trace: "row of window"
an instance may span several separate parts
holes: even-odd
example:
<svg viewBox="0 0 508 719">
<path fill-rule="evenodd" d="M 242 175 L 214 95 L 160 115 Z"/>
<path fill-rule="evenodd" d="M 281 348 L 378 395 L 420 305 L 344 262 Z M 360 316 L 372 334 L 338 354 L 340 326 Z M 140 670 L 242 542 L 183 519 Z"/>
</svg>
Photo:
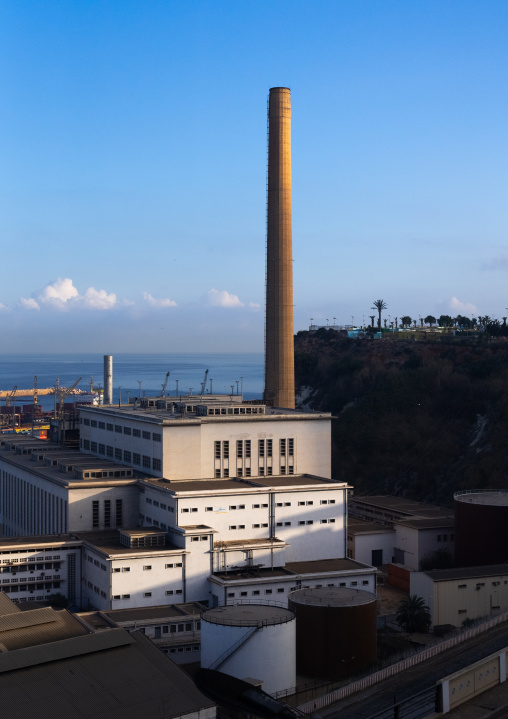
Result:
<svg viewBox="0 0 508 719">
<path fill-rule="evenodd" d="M 236 510 L 242 510 L 246 508 L 246 504 L 241 504 L 237 505 L 229 505 L 229 510 L 233 511 Z M 181 513 L 198 512 L 199 508 L 195 507 L 192 508 L 184 507 L 180 509 Z M 268 508 L 268 503 L 256 503 L 251 505 L 252 509 Z M 310 500 L 308 501 L 298 501 L 298 506 L 314 506 L 314 500 Z M 276 507 L 291 507 L 293 503 L 289 502 L 276 502 Z M 337 503 L 335 499 L 329 499 L 325 500 L 320 500 L 321 505 L 333 504 Z M 205 507 L 205 512 L 214 511 L 214 506 Z M 146 499 L 149 504 L 152 500 Z"/>
<path fill-rule="evenodd" d="M 481 589 L 479 588 L 485 587 L 485 582 L 477 582 L 479 583 L 475 583 L 475 589 Z M 491 582 L 492 586 L 496 587 L 501 585 L 501 581 L 497 580 Z M 458 584 L 458 589 L 463 589 L 467 588 L 467 584 L 460 584 L 459 586 Z M 508 585 L 508 580 L 504 580 L 504 585 Z"/>
<path fill-rule="evenodd" d="M 152 440 L 158 442 L 162 442 L 162 435 L 159 433 L 142 430 L 136 428 L 132 428 L 128 426 L 113 425 L 112 423 L 107 423 L 87 418 L 86 417 L 81 420 L 84 425 L 89 426 L 108 431 L 140 438 L 147 440 Z"/>
<path fill-rule="evenodd" d="M 42 590 L 45 589 L 48 591 L 52 588 L 55 589 L 59 589 L 61 586 L 61 582 L 57 581 L 48 581 L 46 582 L 37 584 L 37 585 L 19 585 L 10 586 L 6 593 L 8 594 L 26 591 Z"/>
<path fill-rule="evenodd" d="M 164 503 L 152 499 L 146 496 L 145 501 L 146 503 L 154 506 L 155 507 L 159 507 L 164 510 L 168 509 L 167 510 L 174 513 L 174 507 L 170 506 L 168 506 Z"/>
<path fill-rule="evenodd" d="M 309 584 L 300 586 L 295 586 L 287 588 L 286 587 L 280 587 L 275 590 L 271 588 L 264 589 L 262 594 L 269 595 L 276 593 L 279 594 L 285 594 L 286 588 L 289 592 L 304 588 L 310 588 Z M 338 584 L 331 583 L 326 585 L 328 587 L 333 587 L 337 586 L 344 587 L 348 586 L 355 587 L 359 585 L 359 581 L 355 580 L 349 583 L 349 585 L 345 582 L 341 582 Z M 249 592 L 245 590 L 238 592 L 227 592 L 227 598 L 244 597 L 249 596 Z M 250 596 L 260 596 L 262 592 L 259 590 L 250 590 Z M 369 586 L 369 580 L 362 580 L 361 584 L 364 586 Z M 320 588 L 326 586 L 322 584 L 316 584 L 311 588 Z"/>
<path fill-rule="evenodd" d="M 167 532 L 168 528 L 167 524 L 151 518 L 151 517 L 143 515 L 144 514 L 139 514 L 140 519 L 143 523 L 147 522 L 145 526 L 154 526 L 158 528 L 160 528 Z"/>
<path fill-rule="evenodd" d="M 315 524 L 319 523 L 324 524 L 331 523 L 335 523 L 335 518 L 326 519 L 316 520 Z M 269 523 L 255 523 L 251 525 L 253 529 L 262 528 L 267 528 Z M 292 521 L 279 522 L 275 522 L 277 527 L 285 527 L 292 526 Z M 301 526 L 306 525 L 310 525 L 314 524 L 314 520 L 299 520 L 297 524 Z M 247 527 L 243 524 L 238 525 L 230 525 L 229 528 L 231 530 L 241 530 Z"/>
<path fill-rule="evenodd" d="M 29 583 L 33 582 L 40 581 L 41 577 L 18 577 L 20 578 L 2 579 L 2 583 L 7 584 L 11 584 L 29 582 Z M 59 574 L 55 574 L 45 578 L 45 580 L 58 580 L 61 578 Z"/>
<path fill-rule="evenodd" d="M 91 451 L 118 461 L 141 466 L 145 469 L 152 469 L 156 471 L 161 471 L 161 459 L 148 456 L 126 450 L 84 439 L 82 442 L 82 449 Z"/>
<path fill-rule="evenodd" d="M 29 571 L 33 573 L 35 571 L 40 572 L 44 570 L 54 569 L 59 570 L 62 562 L 46 562 L 48 563 L 28 564 L 21 564 L 5 566 L 0 567 L 0 574 L 10 573 L 15 574 L 20 572 L 24 572 Z"/>
<path fill-rule="evenodd" d="M 44 554 L 43 556 L 33 557 L 23 557 L 19 558 L 5 559 L 1 560 L 1 563 L 6 564 L 15 563 L 34 562 L 38 562 L 52 560 L 57 560 L 61 559 L 61 555 L 48 555 Z M 10 552 L 2 552 L 3 555 L 8 554 L 13 554 L 16 552 Z"/>
<path fill-rule="evenodd" d="M 114 567 L 113 570 L 114 573 L 125 572 L 131 572 L 131 566 L 126 566 L 124 567 Z M 165 566 L 166 569 L 173 568 L 178 568 L 182 567 L 182 562 L 176 562 L 172 563 L 166 563 Z M 144 565 L 143 568 L 144 571 L 148 571 L 152 569 L 152 565 Z"/>
<path fill-rule="evenodd" d="M 454 539 L 454 535 L 452 532 L 450 535 L 446 534 L 440 535 L 442 534 L 437 535 L 437 540 L 438 542 L 445 541 L 449 541 L 447 540 L 453 541 Z"/>
<path fill-rule="evenodd" d="M 166 596 L 177 595 L 183 595 L 183 589 L 178 589 L 176 590 L 166 590 L 165 593 Z M 130 594 L 125 594 L 121 595 L 113 595 L 113 600 L 118 600 L 122 599 L 123 600 L 132 598 Z M 148 598 L 152 597 L 152 592 L 146 592 L 142 594 L 144 598 Z"/>
</svg>

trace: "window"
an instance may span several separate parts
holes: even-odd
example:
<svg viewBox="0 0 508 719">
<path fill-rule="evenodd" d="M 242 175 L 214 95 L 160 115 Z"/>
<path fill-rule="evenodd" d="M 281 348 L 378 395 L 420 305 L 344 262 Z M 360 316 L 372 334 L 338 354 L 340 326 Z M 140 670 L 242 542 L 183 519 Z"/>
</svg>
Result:
<svg viewBox="0 0 508 719">
<path fill-rule="evenodd" d="M 152 462 L 152 466 L 153 470 L 158 471 L 162 470 L 161 469 L 161 460 L 157 458 L 153 458 Z"/>
<path fill-rule="evenodd" d="M 243 456 L 243 441 L 241 440 L 237 440 L 237 458 L 242 458 Z"/>
<path fill-rule="evenodd" d="M 243 470 L 240 466 L 238 469 L 237 467 L 237 475 L 238 477 L 242 477 L 243 475 Z"/>
<path fill-rule="evenodd" d="M 116 514 L 116 526 L 118 527 L 122 525 L 123 521 L 123 500 L 118 498 L 115 502 Z"/>
<path fill-rule="evenodd" d="M 122 598 L 125 599 L 130 599 L 130 594 L 126 594 L 122 595 Z"/>
<path fill-rule="evenodd" d="M 290 521 L 286 521 L 285 523 L 284 521 L 284 526 L 291 526 L 291 522 Z"/>
<path fill-rule="evenodd" d="M 113 447 L 111 446 L 106 446 L 106 455 L 109 457 L 113 457 Z"/>
<path fill-rule="evenodd" d="M 273 470 L 272 466 L 269 466 L 265 469 L 267 469 L 267 474 L 268 476 L 272 476 L 273 472 Z"/>
<path fill-rule="evenodd" d="M 92 441 L 90 445 L 91 451 L 93 452 L 97 452 L 97 443 L 93 441 Z"/>
<path fill-rule="evenodd" d="M 143 439 L 150 440 L 151 438 L 151 433 L 148 431 L 143 430 L 142 433 L 142 435 Z"/>
<path fill-rule="evenodd" d="M 260 508 L 261 505 L 259 504 L 253 504 L 252 507 L 254 509 Z"/>
<path fill-rule="evenodd" d="M 109 423 L 107 423 L 106 427 L 107 431 L 109 431 L 113 432 L 114 429 L 113 424 Z"/>
<path fill-rule="evenodd" d="M 141 463 L 141 457 L 139 453 L 133 453 L 132 458 L 133 464 L 138 465 L 142 464 Z"/>
<path fill-rule="evenodd" d="M 280 439 L 280 453 L 281 457 L 287 456 L 286 455 L 286 440 L 284 439 Z"/>
<path fill-rule="evenodd" d="M 148 571 L 152 570 L 152 565 L 147 565 L 143 566 L 143 571 Z"/>
<path fill-rule="evenodd" d="M 265 592 L 265 594 L 272 594 L 272 589 L 266 589 Z"/>
<path fill-rule="evenodd" d="M 119 448 L 115 448 L 115 459 L 119 461 L 123 460 L 122 459 L 122 450 Z"/>
<path fill-rule="evenodd" d="M 293 438 L 289 438 L 288 441 L 288 454 L 289 456 L 293 456 L 294 454 L 294 440 Z"/>
<path fill-rule="evenodd" d="M 130 463 L 131 463 L 132 459 L 132 455 L 130 451 L 124 450 L 123 454 L 124 456 L 124 461 Z"/>
<path fill-rule="evenodd" d="M 161 434 L 159 433 L 153 433 L 152 438 L 153 436 L 153 441 L 160 442 L 161 442 L 162 438 Z"/>
<path fill-rule="evenodd" d="M 110 527 L 111 525 L 111 500 L 105 500 L 104 503 L 104 526 L 106 527 Z"/>
<path fill-rule="evenodd" d="M 240 591 L 240 596 L 246 596 L 248 595 L 247 591 L 242 591 L 241 593 Z"/>
<path fill-rule="evenodd" d="M 223 457 L 224 459 L 228 459 L 229 457 L 229 441 L 223 441 Z"/>
<path fill-rule="evenodd" d="M 250 458 L 251 456 L 251 440 L 245 440 L 245 456 L 246 458 Z"/>
<path fill-rule="evenodd" d="M 221 455 L 221 445 L 220 441 L 215 441 L 214 444 L 214 449 L 215 457 L 216 459 L 220 459 Z"/>
<path fill-rule="evenodd" d="M 142 461 L 143 468 L 145 468 L 150 469 L 151 465 L 151 459 L 149 456 L 143 455 L 143 463 Z"/>
<path fill-rule="evenodd" d="M 83 439 L 83 447 L 85 450 L 89 450 L 90 448 L 90 441 L 85 439 L 84 441 Z"/>
<path fill-rule="evenodd" d="M 88 418 L 84 418 L 83 420 L 83 424 L 89 426 L 90 426 L 90 420 Z"/>
<path fill-rule="evenodd" d="M 467 588 L 467 584 L 462 584 L 457 586 L 459 587 L 457 588 L 462 589 Z"/>
<path fill-rule="evenodd" d="M 267 457 L 272 457 L 273 449 L 273 440 L 271 439 L 267 439 L 266 442 L 266 451 Z"/>
<path fill-rule="evenodd" d="M 92 501 L 92 525 L 95 529 L 99 527 L 99 501 Z"/>
<path fill-rule="evenodd" d="M 131 428 L 126 426 L 124 426 L 123 431 L 125 435 L 131 435 Z"/>
<path fill-rule="evenodd" d="M 122 572 L 130 572 L 130 567 L 122 567 Z"/>
<path fill-rule="evenodd" d="M 122 426 L 115 425 L 115 433 L 122 433 L 123 429 Z"/>
<path fill-rule="evenodd" d="M 133 428 L 132 431 L 132 436 L 137 437 L 139 438 L 141 435 L 141 433 L 139 429 Z"/>
<path fill-rule="evenodd" d="M 105 445 L 100 443 L 99 442 L 98 449 L 99 454 L 104 455 L 105 453 Z"/>
<path fill-rule="evenodd" d="M 259 441 L 258 439 L 258 453 L 259 457 L 264 457 L 265 455 L 265 441 L 264 439 L 260 439 Z"/>
<path fill-rule="evenodd" d="M 101 421 L 99 421 L 98 424 L 98 428 L 104 430 L 105 428 L 105 423 Z"/>
<path fill-rule="evenodd" d="M 253 596 L 256 596 L 260 594 L 260 590 L 255 590 L 252 592 Z"/>
</svg>

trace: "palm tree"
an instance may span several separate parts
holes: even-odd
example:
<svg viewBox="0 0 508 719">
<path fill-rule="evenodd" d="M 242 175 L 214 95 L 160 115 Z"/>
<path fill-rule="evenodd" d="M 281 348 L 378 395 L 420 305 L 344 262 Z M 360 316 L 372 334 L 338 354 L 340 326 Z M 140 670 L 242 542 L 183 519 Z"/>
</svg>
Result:
<svg viewBox="0 0 508 719">
<path fill-rule="evenodd" d="M 406 327 L 411 325 L 412 319 L 410 316 L 402 316 L 400 319 L 403 327 Z"/>
<path fill-rule="evenodd" d="M 378 311 L 378 329 L 381 330 L 381 316 L 382 310 L 383 310 L 387 308 L 387 304 L 382 299 L 378 299 L 373 302 L 373 306 L 372 309 L 374 309 Z"/>
<path fill-rule="evenodd" d="M 414 595 L 409 595 L 400 603 L 396 613 L 396 620 L 403 630 L 409 633 L 418 632 L 426 633 L 429 629 L 432 622 L 429 608 L 421 597 Z"/>
<path fill-rule="evenodd" d="M 436 321 L 436 319 L 434 316 L 430 315 L 429 315 L 424 318 L 424 321 L 432 327 L 433 323 L 437 322 Z"/>
<path fill-rule="evenodd" d="M 373 315 L 374 316 L 370 316 L 371 321 L 371 325 L 373 329 L 374 328 L 374 324 L 375 316 Z"/>
</svg>

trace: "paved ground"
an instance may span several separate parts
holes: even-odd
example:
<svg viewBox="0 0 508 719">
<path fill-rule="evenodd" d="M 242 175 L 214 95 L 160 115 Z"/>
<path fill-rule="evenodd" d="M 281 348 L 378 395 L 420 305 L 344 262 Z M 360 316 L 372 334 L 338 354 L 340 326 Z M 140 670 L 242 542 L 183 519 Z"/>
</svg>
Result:
<svg viewBox="0 0 508 719">
<path fill-rule="evenodd" d="M 505 682 L 482 694 L 454 710 L 445 716 L 451 719 L 506 719 L 508 716 L 508 682 Z"/>
</svg>

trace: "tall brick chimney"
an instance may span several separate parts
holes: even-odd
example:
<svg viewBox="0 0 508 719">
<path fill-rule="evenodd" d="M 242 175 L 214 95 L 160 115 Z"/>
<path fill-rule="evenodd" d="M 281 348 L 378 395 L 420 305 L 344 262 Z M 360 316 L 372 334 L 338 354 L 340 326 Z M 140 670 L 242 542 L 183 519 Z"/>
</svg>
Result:
<svg viewBox="0 0 508 719">
<path fill-rule="evenodd" d="M 294 353 L 293 304 L 292 239 L 291 166 L 291 101 L 289 88 L 276 87 L 270 89 L 268 108 L 268 165 L 266 295 L 265 360 L 265 383 L 264 398 L 267 403 L 277 407 L 295 408 Z"/>
</svg>

